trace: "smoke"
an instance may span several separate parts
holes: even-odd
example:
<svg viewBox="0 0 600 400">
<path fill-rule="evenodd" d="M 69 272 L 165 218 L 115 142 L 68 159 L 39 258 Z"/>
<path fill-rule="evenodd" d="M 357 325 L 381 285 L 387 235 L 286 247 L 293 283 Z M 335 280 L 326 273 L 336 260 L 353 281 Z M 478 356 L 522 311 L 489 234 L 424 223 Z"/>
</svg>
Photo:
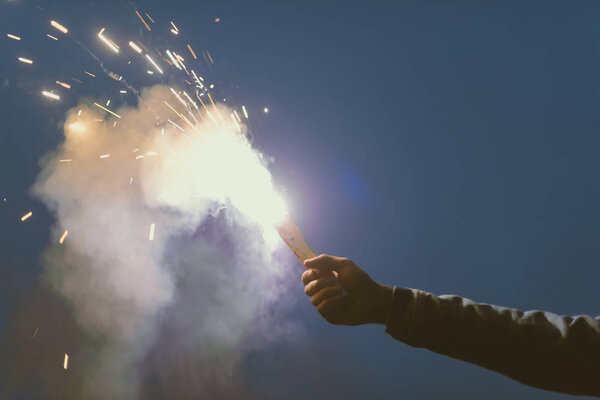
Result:
<svg viewBox="0 0 600 400">
<path fill-rule="evenodd" d="M 272 223 L 284 213 L 283 203 L 273 190 L 273 183 L 259 153 L 251 148 L 243 134 L 246 127 L 229 117 L 231 112 L 223 106 L 196 114 L 190 100 L 185 109 L 168 87 L 158 86 L 143 90 L 137 107 L 125 107 L 114 111 L 123 118 L 108 117 L 87 99 L 68 113 L 64 128 L 65 140 L 57 150 L 45 157 L 33 191 L 55 213 L 56 223 L 51 236 L 55 244 L 44 253 L 44 281 L 67 302 L 82 337 L 75 346 L 62 343 L 69 354 L 70 394 L 84 399 L 184 398 L 192 394 L 235 398 L 245 379 L 240 371 L 243 355 L 283 336 L 294 339 L 299 327 L 275 314 L 283 308 L 272 306 L 289 288 L 291 268 L 281 265 L 289 260 L 286 253 L 277 253 L 278 242 Z M 68 229 L 65 243 L 58 245 L 58 238 Z M 165 102 L 182 113 L 178 119 Z"/>
</svg>

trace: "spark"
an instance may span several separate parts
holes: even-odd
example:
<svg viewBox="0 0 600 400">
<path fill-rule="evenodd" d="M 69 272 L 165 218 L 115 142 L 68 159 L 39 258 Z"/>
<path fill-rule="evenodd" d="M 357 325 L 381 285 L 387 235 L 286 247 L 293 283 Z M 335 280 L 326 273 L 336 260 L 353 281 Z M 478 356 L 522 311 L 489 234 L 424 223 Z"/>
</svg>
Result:
<svg viewBox="0 0 600 400">
<path fill-rule="evenodd" d="M 46 34 L 46 36 L 52 39 L 57 41 L 59 39 L 55 37 L 55 36 L 48 34 Z"/>
<path fill-rule="evenodd" d="M 82 112 L 81 108 L 80 110 L 79 108 L 77 115 L 78 116 L 80 116 Z"/>
<path fill-rule="evenodd" d="M 81 124 L 77 123 L 73 123 L 69 125 L 69 128 L 76 131 L 81 131 L 85 130 L 85 127 Z"/>
<path fill-rule="evenodd" d="M 266 107 L 263 109 L 264 113 L 268 113 L 269 111 L 270 110 Z"/>
<path fill-rule="evenodd" d="M 59 239 L 59 244 L 63 244 L 64 242 L 64 241 L 68 235 L 68 230 L 65 230 Z"/>
<path fill-rule="evenodd" d="M 119 47 L 113 42 L 109 39 L 103 35 L 103 33 L 105 30 L 105 28 L 102 28 L 98 34 L 97 33 L 98 38 L 102 41 L 112 50 L 116 53 L 119 53 Z"/>
<path fill-rule="evenodd" d="M 130 183 L 130 186 L 133 182 L 133 177 L 130 177 L 129 185 Z"/>
<path fill-rule="evenodd" d="M 160 74 L 163 74 L 163 72 L 162 70 L 154 61 L 147 53 L 145 56 L 148 60 Z"/>
<path fill-rule="evenodd" d="M 151 75 L 153 74 L 153 71 L 149 70 L 147 70 L 147 73 Z"/>
<path fill-rule="evenodd" d="M 180 67 L 178 62 L 169 50 L 166 50 L 166 53 L 170 59 L 176 66 L 177 68 L 181 70 L 182 68 Z"/>
<path fill-rule="evenodd" d="M 68 29 L 64 27 L 64 26 L 57 22 L 53 20 L 50 22 L 51 26 L 52 26 L 63 33 L 66 34 L 68 33 Z"/>
<path fill-rule="evenodd" d="M 137 159 L 142 159 L 145 157 L 143 155 L 139 155 L 134 159 L 139 160 Z"/>
<path fill-rule="evenodd" d="M 81 84 L 82 82 L 82 81 L 77 79 L 73 77 L 71 77 L 69 78 Z"/>
<path fill-rule="evenodd" d="M 188 45 L 187 43 L 187 47 L 190 52 L 194 58 L 195 59 L 197 59 L 197 57 L 195 53 L 189 43 Z"/>
<path fill-rule="evenodd" d="M 183 92 L 184 94 L 191 103 L 196 109 L 197 110 L 199 109 L 197 105 L 188 94 L 184 91 Z"/>
<path fill-rule="evenodd" d="M 132 151 L 134 153 L 139 151 L 141 149 L 137 148 Z"/>
<path fill-rule="evenodd" d="M 128 92 L 125 90 L 120 90 L 121 95 L 122 94 L 126 94 Z"/>
<path fill-rule="evenodd" d="M 54 100 L 60 100 L 60 96 L 56 94 L 47 91 L 43 91 L 40 93 L 45 96 Z"/>
<path fill-rule="evenodd" d="M 105 159 L 110 157 L 110 154 L 104 154 L 100 156 L 100 159 Z"/>
<path fill-rule="evenodd" d="M 184 100 L 180 97 L 178 93 L 171 87 L 170 89 L 173 94 L 184 106 L 185 107 L 187 107 L 187 105 Z"/>
<path fill-rule="evenodd" d="M 239 122 L 241 122 L 241 120 L 236 110 L 234 110 L 234 114 L 238 121 Z"/>
<path fill-rule="evenodd" d="M 60 158 L 59 163 L 63 163 L 72 162 L 72 159 L 61 159 Z"/>
<path fill-rule="evenodd" d="M 29 59 L 22 57 L 18 57 L 18 60 L 23 63 L 29 64 L 33 64 L 33 61 Z"/>
<path fill-rule="evenodd" d="M 167 121 L 169 122 L 179 129 L 183 132 L 184 132 L 186 131 L 174 122 L 169 119 Z"/>
<path fill-rule="evenodd" d="M 215 22 L 218 22 L 216 23 L 220 22 L 220 18 L 216 17 L 218 18 L 215 18 Z"/>
<path fill-rule="evenodd" d="M 173 26 L 174 30 L 178 31 L 178 29 L 174 23 L 172 22 L 174 21 L 170 21 L 171 25 Z"/>
<path fill-rule="evenodd" d="M 39 330 L 39 328 L 36 328 L 35 332 L 34 333 L 33 338 L 35 339 L 36 336 Z"/>
<path fill-rule="evenodd" d="M 84 71 L 84 73 L 90 76 L 95 78 L 97 76 L 87 71 Z"/>
<path fill-rule="evenodd" d="M 122 117 L 110 110 L 97 103 L 95 103 L 93 104 L 100 108 L 109 113 L 121 119 Z"/>
<path fill-rule="evenodd" d="M 32 216 L 32 212 L 30 210 L 28 213 L 21 217 L 21 221 L 25 221 L 26 220 Z"/>
<path fill-rule="evenodd" d="M 206 54 L 207 54 L 210 60 L 211 64 L 215 64 L 214 63 L 213 59 L 209 51 L 207 50 L 206 49 Z"/>
<path fill-rule="evenodd" d="M 69 357 L 67 353 L 65 353 L 63 367 L 66 371 L 68 367 L 68 363 Z"/>
<path fill-rule="evenodd" d="M 135 43 L 133 41 L 129 41 L 129 46 L 133 49 L 138 53 L 140 54 L 142 53 L 142 49 Z"/>
<path fill-rule="evenodd" d="M 180 34 L 179 33 L 177 30 L 173 29 L 171 29 L 171 32 L 176 35 Z"/>
<path fill-rule="evenodd" d="M 11 34 L 7 34 L 7 38 L 8 37 L 15 40 L 19 41 L 22 39 L 19 37 Z"/>
<path fill-rule="evenodd" d="M 151 31 L 151 29 L 143 18 L 137 10 L 135 12 L 139 18 L 143 23 L 145 27 L 146 27 L 148 31 Z"/>
<path fill-rule="evenodd" d="M 110 104 L 110 100 L 111 99 L 107 100 L 106 106 L 108 107 Z"/>
<path fill-rule="evenodd" d="M 71 87 L 72 86 L 68 84 L 60 81 L 56 81 L 57 84 L 65 88 L 70 89 Z"/>
<path fill-rule="evenodd" d="M 154 240 L 155 228 L 155 223 L 151 223 L 149 233 L 149 241 L 153 241 Z"/>
<path fill-rule="evenodd" d="M 147 12 L 144 14 L 149 18 L 152 23 L 156 23 L 155 22 Z"/>
</svg>

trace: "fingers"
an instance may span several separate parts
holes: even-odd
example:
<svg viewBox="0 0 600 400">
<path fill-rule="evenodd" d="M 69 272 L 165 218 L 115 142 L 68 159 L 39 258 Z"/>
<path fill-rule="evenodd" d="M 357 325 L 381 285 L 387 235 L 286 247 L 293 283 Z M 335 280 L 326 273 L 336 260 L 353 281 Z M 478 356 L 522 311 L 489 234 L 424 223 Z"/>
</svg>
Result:
<svg viewBox="0 0 600 400">
<path fill-rule="evenodd" d="M 302 275 L 302 279 L 304 286 L 305 286 L 312 281 L 313 281 L 319 278 L 319 274 L 317 270 L 310 269 L 305 271 Z"/>
<path fill-rule="evenodd" d="M 307 268 L 314 269 L 318 270 L 321 274 L 328 273 L 335 271 L 339 272 L 353 264 L 350 260 L 346 258 L 339 257 L 323 254 L 304 261 L 304 266 Z"/>
<path fill-rule="evenodd" d="M 316 279 L 311 281 L 305 285 L 305 292 L 308 296 L 312 296 L 321 290 L 327 287 L 334 286 L 339 286 L 339 282 L 333 277 L 325 278 Z"/>
<path fill-rule="evenodd" d="M 322 303 L 327 300 L 337 297 L 341 297 L 343 293 L 343 288 L 337 284 L 333 286 L 328 286 L 317 292 L 311 297 L 311 302 L 314 306 L 318 307 Z"/>
</svg>

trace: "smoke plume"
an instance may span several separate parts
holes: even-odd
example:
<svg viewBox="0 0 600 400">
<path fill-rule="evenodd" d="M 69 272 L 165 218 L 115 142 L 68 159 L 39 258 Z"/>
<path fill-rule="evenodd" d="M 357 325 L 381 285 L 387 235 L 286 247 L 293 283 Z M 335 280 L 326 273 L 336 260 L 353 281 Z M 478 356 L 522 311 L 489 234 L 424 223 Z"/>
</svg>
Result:
<svg viewBox="0 0 600 400">
<path fill-rule="evenodd" d="M 222 105 L 196 113 L 192 101 L 180 101 L 168 87 L 158 86 L 142 91 L 137 107 L 124 107 L 115 111 L 121 118 L 108 115 L 88 99 L 68 113 L 64 127 L 64 143 L 42 161 L 42 170 L 32 190 L 57 216 L 51 239 L 55 244 L 44 254 L 44 280 L 68 305 L 79 332 L 74 343 L 57 342 L 55 353 L 69 353 L 67 395 L 82 399 L 187 398 L 201 394 L 211 397 L 236 398 L 244 377 L 237 372 L 243 354 L 283 336 L 290 337 L 298 328 L 273 316 L 273 304 L 289 286 L 289 273 L 298 272 L 281 264 L 291 261 L 286 253 L 277 252 L 278 242 L 271 225 L 284 211 L 260 154 L 251 148 L 243 134 L 245 127 Z M 178 109 L 179 118 L 168 106 Z M 58 244 L 60 237 L 66 234 L 63 244 Z"/>
</svg>

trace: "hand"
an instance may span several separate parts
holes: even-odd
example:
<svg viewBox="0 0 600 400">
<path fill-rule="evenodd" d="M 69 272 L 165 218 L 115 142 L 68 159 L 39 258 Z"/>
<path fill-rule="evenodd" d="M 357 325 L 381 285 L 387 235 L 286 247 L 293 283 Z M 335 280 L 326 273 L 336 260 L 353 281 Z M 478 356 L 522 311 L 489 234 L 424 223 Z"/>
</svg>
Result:
<svg viewBox="0 0 600 400">
<path fill-rule="evenodd" d="M 348 259 L 323 254 L 303 262 L 307 270 L 302 275 L 302 279 L 305 286 L 305 293 L 311 297 L 311 302 L 325 319 L 332 324 L 349 325 L 358 325 L 370 323 L 386 324 L 392 297 L 392 288 L 379 284 L 371 279 L 369 275 Z"/>
</svg>

